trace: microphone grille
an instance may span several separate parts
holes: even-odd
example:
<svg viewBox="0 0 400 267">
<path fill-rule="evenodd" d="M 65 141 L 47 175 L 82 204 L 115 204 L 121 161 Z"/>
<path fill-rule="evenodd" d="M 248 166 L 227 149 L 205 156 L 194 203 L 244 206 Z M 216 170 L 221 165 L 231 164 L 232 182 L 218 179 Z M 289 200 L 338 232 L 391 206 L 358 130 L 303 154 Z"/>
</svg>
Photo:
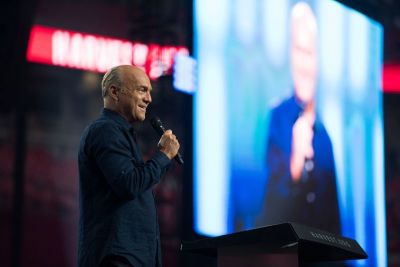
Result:
<svg viewBox="0 0 400 267">
<path fill-rule="evenodd" d="M 151 124 L 154 129 L 161 135 L 165 132 L 163 131 L 165 131 L 161 121 L 156 115 L 155 117 L 153 117 L 150 121 Z"/>
<path fill-rule="evenodd" d="M 161 119 L 160 121 L 159 117 L 156 116 L 154 117 L 150 120 L 151 124 L 153 127 L 157 127 L 162 126 Z"/>
</svg>

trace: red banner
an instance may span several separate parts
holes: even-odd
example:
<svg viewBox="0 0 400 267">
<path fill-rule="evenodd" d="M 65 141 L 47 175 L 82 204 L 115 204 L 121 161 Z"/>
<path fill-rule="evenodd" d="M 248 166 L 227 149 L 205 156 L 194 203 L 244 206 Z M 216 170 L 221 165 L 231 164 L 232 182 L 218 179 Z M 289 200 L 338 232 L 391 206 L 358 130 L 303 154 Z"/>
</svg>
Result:
<svg viewBox="0 0 400 267">
<path fill-rule="evenodd" d="M 400 63 L 385 63 L 383 69 L 383 91 L 386 93 L 400 93 Z"/>
<path fill-rule="evenodd" d="M 31 62 L 92 71 L 97 72 L 105 72 L 112 67 L 124 64 L 135 65 L 144 69 L 151 79 L 155 79 L 163 75 L 171 74 L 175 55 L 179 54 L 188 55 L 188 48 L 181 46 L 163 46 L 156 44 L 146 44 L 102 36 L 71 31 L 36 25 L 31 30 L 27 53 L 27 60 Z"/>
</svg>

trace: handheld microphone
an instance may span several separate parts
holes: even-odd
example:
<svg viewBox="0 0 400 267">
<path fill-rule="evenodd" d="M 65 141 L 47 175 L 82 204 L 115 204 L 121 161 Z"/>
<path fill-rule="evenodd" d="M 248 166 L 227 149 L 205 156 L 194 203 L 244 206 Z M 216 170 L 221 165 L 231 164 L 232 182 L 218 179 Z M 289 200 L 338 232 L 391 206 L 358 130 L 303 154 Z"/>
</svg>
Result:
<svg viewBox="0 0 400 267">
<path fill-rule="evenodd" d="M 151 124 L 152 126 L 159 135 L 160 136 L 162 136 L 166 130 L 165 129 L 162 124 L 161 120 L 157 117 L 153 117 L 151 120 Z M 174 158 L 180 165 L 183 165 L 184 162 L 182 157 L 179 152 L 178 152 Z"/>
</svg>

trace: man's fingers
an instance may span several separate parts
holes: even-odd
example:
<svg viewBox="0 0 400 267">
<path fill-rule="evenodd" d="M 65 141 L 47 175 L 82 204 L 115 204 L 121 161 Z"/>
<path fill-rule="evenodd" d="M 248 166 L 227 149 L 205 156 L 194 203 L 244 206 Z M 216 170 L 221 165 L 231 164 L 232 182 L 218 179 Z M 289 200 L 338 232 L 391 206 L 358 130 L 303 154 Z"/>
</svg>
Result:
<svg viewBox="0 0 400 267">
<path fill-rule="evenodd" d="M 173 134 L 171 130 L 166 130 L 164 134 L 162 135 L 158 144 L 159 148 L 160 146 L 164 147 L 172 144 L 173 143 L 177 143 L 177 137 Z"/>
<path fill-rule="evenodd" d="M 167 130 L 161 137 L 159 142 L 158 145 L 159 149 L 163 152 L 171 159 L 176 155 L 179 149 L 180 145 L 177 138 L 172 132 L 171 130 Z"/>
</svg>

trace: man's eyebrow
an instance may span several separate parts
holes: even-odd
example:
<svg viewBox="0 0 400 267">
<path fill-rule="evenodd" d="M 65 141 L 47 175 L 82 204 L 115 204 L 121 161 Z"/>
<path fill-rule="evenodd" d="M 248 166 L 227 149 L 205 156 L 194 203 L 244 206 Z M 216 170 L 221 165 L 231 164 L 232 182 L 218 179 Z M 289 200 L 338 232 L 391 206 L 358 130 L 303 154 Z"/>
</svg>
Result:
<svg viewBox="0 0 400 267">
<path fill-rule="evenodd" d="M 144 85 L 142 85 L 138 86 L 139 89 L 143 89 L 150 92 L 152 91 L 152 87 Z"/>
</svg>

